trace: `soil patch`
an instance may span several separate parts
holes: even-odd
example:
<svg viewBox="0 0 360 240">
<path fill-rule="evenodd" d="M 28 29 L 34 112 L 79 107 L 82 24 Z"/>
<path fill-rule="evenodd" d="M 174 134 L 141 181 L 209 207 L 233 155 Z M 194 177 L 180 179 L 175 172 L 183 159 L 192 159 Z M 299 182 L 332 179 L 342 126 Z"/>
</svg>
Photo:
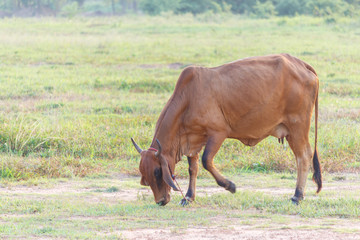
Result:
<svg viewBox="0 0 360 240">
<path fill-rule="evenodd" d="M 185 239 L 189 240 L 206 239 L 222 239 L 226 240 L 231 239 L 237 239 L 256 240 L 260 239 L 279 240 L 285 240 L 292 239 L 301 240 L 316 239 L 339 240 L 347 239 L 351 240 L 360 239 L 360 235 L 354 234 L 339 233 L 331 231 L 325 229 L 315 230 L 284 229 L 259 229 L 248 226 L 235 226 L 226 229 L 210 228 L 191 228 L 174 231 L 167 229 L 138 229 L 135 231 L 122 231 L 121 234 L 127 239 L 152 239 L 165 240 L 169 239 L 180 240 Z"/>
</svg>

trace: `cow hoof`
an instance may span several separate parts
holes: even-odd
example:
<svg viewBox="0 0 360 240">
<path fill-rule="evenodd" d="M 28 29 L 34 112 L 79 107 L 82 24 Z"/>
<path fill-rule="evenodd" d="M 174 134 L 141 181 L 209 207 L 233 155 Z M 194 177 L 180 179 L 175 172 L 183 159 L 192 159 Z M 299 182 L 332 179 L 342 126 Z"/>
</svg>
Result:
<svg viewBox="0 0 360 240">
<path fill-rule="evenodd" d="M 292 203 L 296 205 L 299 205 L 300 199 L 298 197 L 294 196 L 291 198 Z"/>
<path fill-rule="evenodd" d="M 230 184 L 229 185 L 226 189 L 227 190 L 231 192 L 231 193 L 235 193 L 236 191 L 236 186 L 233 182 L 229 181 Z"/>
<path fill-rule="evenodd" d="M 184 206 L 182 207 L 189 205 L 190 201 L 191 200 L 187 197 L 183 198 L 179 203 L 179 205 Z"/>
</svg>

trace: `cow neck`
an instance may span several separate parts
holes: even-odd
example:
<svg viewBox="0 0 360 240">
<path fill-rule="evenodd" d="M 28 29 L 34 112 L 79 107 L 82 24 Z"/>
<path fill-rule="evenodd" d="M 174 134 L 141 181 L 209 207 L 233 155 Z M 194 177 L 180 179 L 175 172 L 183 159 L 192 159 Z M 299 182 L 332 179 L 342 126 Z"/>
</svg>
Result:
<svg viewBox="0 0 360 240">
<path fill-rule="evenodd" d="M 156 140 L 157 138 L 160 142 L 162 147 L 162 154 L 166 159 L 169 163 L 169 165 L 174 166 L 179 161 L 180 145 L 180 128 L 182 116 L 186 108 L 186 99 L 180 92 L 180 94 L 175 90 L 173 94 L 164 108 L 161 113 L 157 122 L 154 137 L 152 143 L 150 147 L 158 148 Z"/>
</svg>

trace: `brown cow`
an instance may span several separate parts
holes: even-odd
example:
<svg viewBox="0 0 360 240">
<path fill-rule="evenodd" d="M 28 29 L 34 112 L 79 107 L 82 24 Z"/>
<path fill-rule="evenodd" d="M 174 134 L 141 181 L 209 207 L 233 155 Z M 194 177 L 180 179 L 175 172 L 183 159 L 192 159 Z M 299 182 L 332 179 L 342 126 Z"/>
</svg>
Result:
<svg viewBox="0 0 360 240">
<path fill-rule="evenodd" d="M 297 165 L 297 180 L 295 194 L 292 198 L 293 203 L 297 203 L 303 199 L 306 181 L 312 157 L 314 170 L 313 179 L 317 185 L 317 193 L 321 190 L 322 184 L 320 166 L 316 151 L 317 138 L 318 95 L 319 83 L 315 70 L 308 64 L 288 54 L 275 55 L 247 58 L 213 68 L 191 67 L 184 69 L 179 78 L 173 94 L 162 111 L 156 125 L 155 133 L 151 146 L 148 150 L 143 150 L 132 140 L 133 144 L 141 155 L 140 168 L 142 185 L 151 186 L 156 202 L 160 205 L 166 205 L 170 200 L 170 189 L 178 190 L 174 183 L 171 175 L 175 170 L 175 165 L 183 155 L 188 156 L 190 181 L 188 190 L 185 197 L 180 203 L 184 204 L 195 199 L 195 189 L 198 166 L 199 153 L 205 145 L 202 161 L 204 168 L 208 170 L 216 180 L 217 184 L 235 194 L 236 188 L 235 184 L 222 176 L 215 167 L 213 163 L 213 158 L 226 138 L 238 139 L 245 145 L 254 146 L 268 136 L 273 136 L 282 141 L 285 137 L 296 157 Z M 313 155 L 309 142 L 309 135 L 311 116 L 315 105 L 315 147 Z"/>
</svg>

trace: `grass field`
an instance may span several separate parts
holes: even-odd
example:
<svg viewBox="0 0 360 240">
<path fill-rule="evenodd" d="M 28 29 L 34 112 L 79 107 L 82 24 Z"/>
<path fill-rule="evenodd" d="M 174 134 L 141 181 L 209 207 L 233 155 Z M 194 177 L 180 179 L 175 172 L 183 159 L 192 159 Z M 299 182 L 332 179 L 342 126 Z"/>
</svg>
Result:
<svg viewBox="0 0 360 240">
<path fill-rule="evenodd" d="M 29 186 L 46 186 L 64 181 L 94 184 L 110 181 L 118 174 L 138 175 L 139 156 L 130 141 L 131 136 L 145 149 L 151 142 L 157 118 L 173 90 L 181 69 L 192 64 L 211 67 L 245 57 L 287 52 L 305 61 L 316 69 L 320 79 L 319 148 L 320 160 L 325 174 L 339 172 L 356 174 L 344 176 L 357 182 L 360 168 L 360 19 L 338 18 L 331 21 L 321 18 L 302 17 L 262 19 L 249 19 L 236 16 L 204 14 L 196 16 L 127 16 L 114 18 L 34 19 L 0 19 L 0 186 L 10 188 L 9 192 L 0 190 L 0 236 L 11 238 L 17 236 L 86 238 L 107 222 L 108 233 L 117 228 L 108 222 L 122 223 L 124 230 L 145 228 L 144 221 L 158 217 L 169 220 L 169 212 L 154 206 L 151 193 L 136 197 L 134 202 L 118 202 L 105 198 L 92 204 L 91 200 L 113 186 L 115 191 L 140 187 L 137 178 L 129 178 L 127 187 L 117 181 L 99 192 L 76 193 L 64 191 L 66 195 L 48 193 L 43 197 L 36 195 L 20 193 L 14 197 L 10 187 Z M 226 140 L 215 159 L 215 165 L 227 176 L 242 182 L 241 174 L 250 174 L 248 178 L 258 179 L 258 173 L 272 183 L 274 171 L 286 176 L 277 187 L 292 188 L 290 192 L 279 196 L 247 191 L 233 195 L 222 192 L 216 195 L 202 196 L 192 208 L 199 216 L 189 222 L 210 227 L 211 220 L 204 220 L 204 216 L 211 218 L 220 214 L 225 222 L 233 221 L 221 213 L 223 207 L 229 212 L 235 209 L 234 218 L 237 223 L 252 222 L 264 214 L 266 219 L 277 218 L 286 223 L 295 214 L 297 219 L 326 217 L 335 222 L 341 217 L 355 221 L 359 219 L 359 195 L 348 193 L 340 199 L 335 190 L 305 202 L 301 207 L 294 207 L 287 202 L 295 187 L 295 160 L 289 147 L 278 144 L 276 138 L 268 138 L 251 149 L 236 141 Z M 192 211 L 183 211 L 173 203 L 165 208 L 175 209 L 175 217 L 192 218 Z M 187 178 L 187 160 L 177 164 L 176 174 Z M 161 220 L 161 226 L 176 233 L 189 225 L 179 220 L 182 227 L 178 228 Z M 200 182 L 215 184 L 209 173 L 200 167 Z M 251 209 L 245 213 L 255 217 L 242 217 L 243 209 Z M 89 233 L 80 234 L 82 223 Z M 313 194 L 313 184 L 309 181 L 309 195 Z M 109 235 L 105 237 L 123 238 L 121 234 Z M 68 232 L 64 229 L 73 224 L 77 225 Z M 15 230 L 9 223 L 20 223 Z M 327 175 L 330 182 L 335 175 Z M 311 139 L 312 144 L 314 131 L 312 126 Z M 326 210 L 330 206 L 336 213 Z M 103 225 L 95 224 L 99 219 Z M 145 226 L 151 229 L 156 225 Z M 36 222 L 37 228 L 31 227 Z"/>
<path fill-rule="evenodd" d="M 107 173 L 109 169 L 125 173 L 136 174 L 139 159 L 129 140 L 133 136 L 142 147 L 149 146 L 158 115 L 172 92 L 182 68 L 188 65 L 215 66 L 244 57 L 286 52 L 305 60 L 317 70 L 321 82 L 320 103 L 319 148 L 323 169 L 327 171 L 357 171 L 360 167 L 360 126 L 360 99 L 359 58 L 360 27 L 357 19 L 338 19 L 336 23 L 326 24 L 325 19 L 304 17 L 257 20 L 231 16 L 201 16 L 197 18 L 190 16 L 159 17 L 131 16 L 119 18 L 51 19 L 3 19 L 0 23 L 0 111 L 0 126 L 1 176 L 26 179 L 38 176 L 67 177 Z M 295 161 L 289 148 L 283 149 L 274 138 L 269 138 L 254 148 L 248 148 L 235 141 L 226 141 L 215 160 L 222 171 L 252 170 L 261 171 L 295 171 Z M 179 174 L 188 174 L 184 167 L 180 167 Z"/>
</svg>

